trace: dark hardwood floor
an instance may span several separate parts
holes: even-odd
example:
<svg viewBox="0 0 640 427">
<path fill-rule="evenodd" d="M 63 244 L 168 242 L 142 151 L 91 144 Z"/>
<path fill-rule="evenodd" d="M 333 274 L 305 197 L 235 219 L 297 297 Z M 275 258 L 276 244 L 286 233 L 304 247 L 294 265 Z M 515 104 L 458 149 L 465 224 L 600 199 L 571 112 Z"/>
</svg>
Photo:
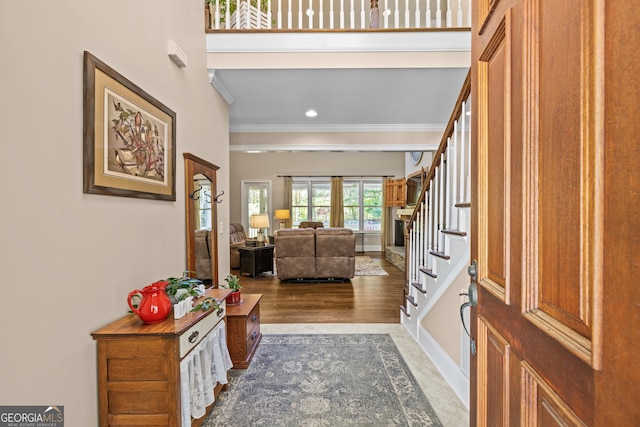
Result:
<svg viewBox="0 0 640 427">
<path fill-rule="evenodd" d="M 388 276 L 357 276 L 343 283 L 290 283 L 282 282 L 275 276 L 271 277 L 268 273 L 255 279 L 247 276 L 240 276 L 238 270 L 231 270 L 231 274 L 239 275 L 243 293 L 262 293 L 263 297 L 260 304 L 261 323 L 400 323 L 399 305 L 404 303 L 404 273 L 385 259 L 381 252 L 368 252 L 363 255 L 369 256 L 382 266 L 389 274 Z"/>
</svg>

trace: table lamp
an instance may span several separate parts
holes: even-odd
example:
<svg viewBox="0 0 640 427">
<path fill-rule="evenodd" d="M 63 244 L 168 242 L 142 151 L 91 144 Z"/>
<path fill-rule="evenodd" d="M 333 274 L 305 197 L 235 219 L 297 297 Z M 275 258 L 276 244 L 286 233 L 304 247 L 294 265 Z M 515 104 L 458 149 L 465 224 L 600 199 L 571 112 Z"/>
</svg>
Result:
<svg viewBox="0 0 640 427">
<path fill-rule="evenodd" d="M 267 214 L 254 214 L 256 215 L 251 215 L 250 220 L 250 227 L 258 229 L 257 239 L 256 237 L 257 242 L 264 243 L 265 239 L 263 231 L 263 228 L 267 228 L 270 226 L 269 219 Z"/>
<path fill-rule="evenodd" d="M 291 218 L 290 217 L 290 210 L 288 209 L 281 209 L 275 211 L 275 218 L 279 220 L 280 220 L 280 229 L 282 229 L 286 227 L 286 220 Z"/>
</svg>

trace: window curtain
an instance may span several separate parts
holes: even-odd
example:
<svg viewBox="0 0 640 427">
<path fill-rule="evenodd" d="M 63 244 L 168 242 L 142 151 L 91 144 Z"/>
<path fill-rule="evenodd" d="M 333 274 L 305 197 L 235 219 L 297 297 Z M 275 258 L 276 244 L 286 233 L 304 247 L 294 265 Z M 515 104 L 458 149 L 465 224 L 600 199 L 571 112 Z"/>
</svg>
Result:
<svg viewBox="0 0 640 427">
<path fill-rule="evenodd" d="M 292 188 L 293 178 L 290 176 L 286 176 L 284 179 L 284 205 L 286 209 L 289 209 L 290 215 L 291 218 L 285 220 L 285 228 L 292 228 L 293 213 L 292 208 Z"/>
<path fill-rule="evenodd" d="M 330 227 L 344 227 L 344 216 L 343 193 L 343 177 L 331 177 L 331 186 Z"/>
<path fill-rule="evenodd" d="M 390 236 L 388 224 L 388 214 L 391 208 L 387 207 L 385 202 L 387 199 L 387 193 L 388 183 L 390 179 L 387 178 L 383 180 L 382 191 L 382 199 L 383 207 L 381 215 L 381 231 L 380 235 L 381 241 L 381 251 L 383 254 L 386 252 L 386 248 L 390 243 Z"/>
</svg>

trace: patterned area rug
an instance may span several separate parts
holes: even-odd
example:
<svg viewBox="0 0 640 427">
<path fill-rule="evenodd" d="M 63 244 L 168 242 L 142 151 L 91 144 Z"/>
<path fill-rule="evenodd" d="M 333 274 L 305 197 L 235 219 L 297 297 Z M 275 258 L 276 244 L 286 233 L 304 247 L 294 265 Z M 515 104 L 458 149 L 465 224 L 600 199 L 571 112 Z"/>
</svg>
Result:
<svg viewBox="0 0 640 427">
<path fill-rule="evenodd" d="M 389 275 L 379 264 L 377 264 L 374 260 L 367 256 L 357 256 L 355 259 L 355 276 L 376 276 Z"/>
<path fill-rule="evenodd" d="M 211 414 L 203 425 L 208 427 L 237 426 L 359 426 L 441 426 L 440 421 L 398 351 L 390 336 L 382 334 L 348 335 L 264 335 L 249 368 L 245 370 L 231 370 L 229 374 L 229 389 L 220 395 Z"/>
</svg>

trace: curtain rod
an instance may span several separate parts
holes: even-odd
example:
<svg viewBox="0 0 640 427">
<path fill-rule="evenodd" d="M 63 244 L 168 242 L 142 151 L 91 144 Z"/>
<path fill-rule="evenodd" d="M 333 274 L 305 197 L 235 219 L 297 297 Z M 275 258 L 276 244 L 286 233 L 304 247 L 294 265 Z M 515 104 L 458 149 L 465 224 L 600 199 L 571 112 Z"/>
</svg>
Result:
<svg viewBox="0 0 640 427">
<path fill-rule="evenodd" d="M 277 177 L 305 178 L 329 178 L 333 177 L 352 178 L 388 178 L 395 177 L 395 175 L 277 175 Z"/>
</svg>

